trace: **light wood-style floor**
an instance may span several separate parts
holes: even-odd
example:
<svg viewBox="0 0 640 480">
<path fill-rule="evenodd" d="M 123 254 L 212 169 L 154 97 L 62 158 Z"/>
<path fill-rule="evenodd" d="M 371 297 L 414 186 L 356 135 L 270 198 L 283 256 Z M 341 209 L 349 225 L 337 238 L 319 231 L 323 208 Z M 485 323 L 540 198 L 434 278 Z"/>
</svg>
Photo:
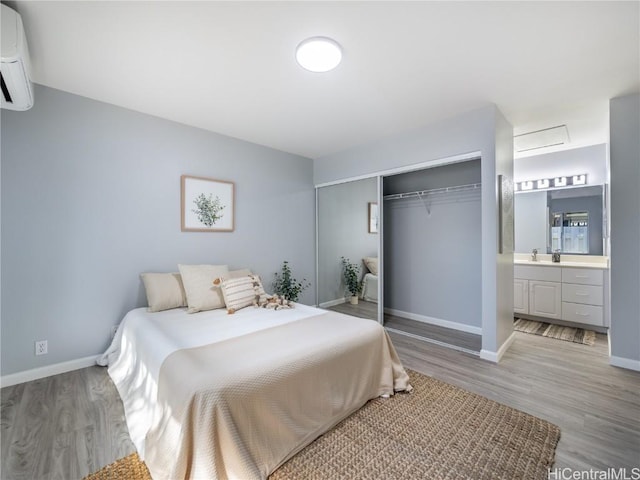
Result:
<svg viewBox="0 0 640 480">
<path fill-rule="evenodd" d="M 485 362 L 476 356 L 442 347 L 399 334 L 389 333 L 405 366 L 553 422 L 561 427 L 561 438 L 557 451 L 556 467 L 567 467 L 579 470 L 640 466 L 640 373 L 608 366 L 606 336 L 598 335 L 597 345 L 592 347 L 520 333 L 500 364 Z M 1 456 L 0 479 L 10 479 L 78 479 L 134 451 L 127 432 L 120 399 L 104 368 L 97 366 L 1 389 Z"/>
<path fill-rule="evenodd" d="M 402 332 L 409 335 L 423 340 L 442 345 L 448 346 L 479 355 L 481 348 L 482 339 L 481 335 L 474 334 L 430 324 L 385 313 L 384 318 L 384 326 L 388 329 L 398 332 Z M 376 320 L 378 317 L 378 303 L 360 300 L 358 304 L 353 305 L 348 302 L 329 307 L 327 309 L 354 316 Z"/>
<path fill-rule="evenodd" d="M 348 302 L 343 303 L 329 307 L 326 309 L 354 316 L 364 318 L 375 320 L 378 318 L 378 305 L 376 302 L 372 302 L 359 299 L 358 304 L 354 305 Z"/>
</svg>

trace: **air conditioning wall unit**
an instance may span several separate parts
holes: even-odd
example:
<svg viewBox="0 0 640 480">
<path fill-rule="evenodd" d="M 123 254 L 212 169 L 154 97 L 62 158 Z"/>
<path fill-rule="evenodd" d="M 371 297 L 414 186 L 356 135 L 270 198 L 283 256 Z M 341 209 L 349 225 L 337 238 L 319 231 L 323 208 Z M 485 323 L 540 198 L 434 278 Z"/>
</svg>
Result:
<svg viewBox="0 0 640 480">
<path fill-rule="evenodd" d="M 22 111 L 30 109 L 34 102 L 33 88 L 30 75 L 30 64 L 27 44 L 21 16 L 15 11 L 4 4 L 0 4 L 1 8 L 1 60 L 0 65 L 1 97 L 1 108 L 5 109 Z"/>
</svg>

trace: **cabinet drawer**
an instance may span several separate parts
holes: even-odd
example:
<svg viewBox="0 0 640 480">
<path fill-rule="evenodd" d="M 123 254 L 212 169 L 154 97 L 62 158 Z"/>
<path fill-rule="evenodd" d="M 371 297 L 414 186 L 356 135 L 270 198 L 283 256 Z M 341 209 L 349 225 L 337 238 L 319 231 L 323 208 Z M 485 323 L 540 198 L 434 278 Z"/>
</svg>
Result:
<svg viewBox="0 0 640 480">
<path fill-rule="evenodd" d="M 596 285 L 603 285 L 603 270 L 599 269 L 577 268 L 562 268 L 562 282 L 575 284 Z"/>
<path fill-rule="evenodd" d="M 566 302 L 562 302 L 562 319 L 572 322 L 600 326 L 604 326 L 603 307 L 599 306 L 586 305 Z"/>
<path fill-rule="evenodd" d="M 514 278 L 545 281 L 560 282 L 562 276 L 560 267 L 535 266 L 523 265 L 514 265 Z"/>
<path fill-rule="evenodd" d="M 562 283 L 562 301 L 567 302 L 600 306 L 603 305 L 603 287 L 601 286 L 583 285 Z"/>
</svg>

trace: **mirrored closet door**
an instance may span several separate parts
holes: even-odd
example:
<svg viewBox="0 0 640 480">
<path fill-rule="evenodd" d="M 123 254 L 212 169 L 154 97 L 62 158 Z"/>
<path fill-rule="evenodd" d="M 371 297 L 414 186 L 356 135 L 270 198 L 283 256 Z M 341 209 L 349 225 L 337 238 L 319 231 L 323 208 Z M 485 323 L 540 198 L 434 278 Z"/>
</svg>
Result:
<svg viewBox="0 0 640 480">
<path fill-rule="evenodd" d="M 320 308 L 330 309 L 356 316 L 375 320 L 379 319 L 378 284 L 378 247 L 379 243 L 378 206 L 378 177 L 367 178 L 317 188 L 317 303 Z M 351 292 L 343 274 L 343 259 L 355 268 L 359 288 L 354 296 Z"/>
</svg>

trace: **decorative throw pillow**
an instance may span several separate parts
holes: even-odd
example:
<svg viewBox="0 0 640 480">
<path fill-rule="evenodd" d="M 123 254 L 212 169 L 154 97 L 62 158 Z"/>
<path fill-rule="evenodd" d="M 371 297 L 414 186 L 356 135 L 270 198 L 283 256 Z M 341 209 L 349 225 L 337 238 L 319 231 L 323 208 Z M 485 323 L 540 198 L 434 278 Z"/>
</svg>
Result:
<svg viewBox="0 0 640 480">
<path fill-rule="evenodd" d="M 192 313 L 220 308 L 224 308 L 225 305 L 221 290 L 213 285 L 213 280 L 222 277 L 227 277 L 229 273 L 227 265 L 178 265 L 186 294 L 188 309 L 188 313 Z"/>
<path fill-rule="evenodd" d="M 222 292 L 225 304 L 230 315 L 240 309 L 248 306 L 258 304 L 263 297 L 267 297 L 258 275 L 249 275 L 237 278 L 218 279 L 214 281 L 214 285 L 219 286 Z"/>
<path fill-rule="evenodd" d="M 165 310 L 183 307 L 187 305 L 186 295 L 184 289 L 180 273 L 142 273 L 141 277 L 145 287 L 148 304 L 148 312 L 157 312 Z"/>
<path fill-rule="evenodd" d="M 236 270 L 230 270 L 229 273 L 228 278 L 238 278 L 248 276 L 248 275 L 252 275 L 252 272 L 248 269 L 240 269 Z"/>
<path fill-rule="evenodd" d="M 378 258 L 376 257 L 364 257 L 363 260 L 368 270 L 374 275 L 378 275 Z"/>
</svg>

